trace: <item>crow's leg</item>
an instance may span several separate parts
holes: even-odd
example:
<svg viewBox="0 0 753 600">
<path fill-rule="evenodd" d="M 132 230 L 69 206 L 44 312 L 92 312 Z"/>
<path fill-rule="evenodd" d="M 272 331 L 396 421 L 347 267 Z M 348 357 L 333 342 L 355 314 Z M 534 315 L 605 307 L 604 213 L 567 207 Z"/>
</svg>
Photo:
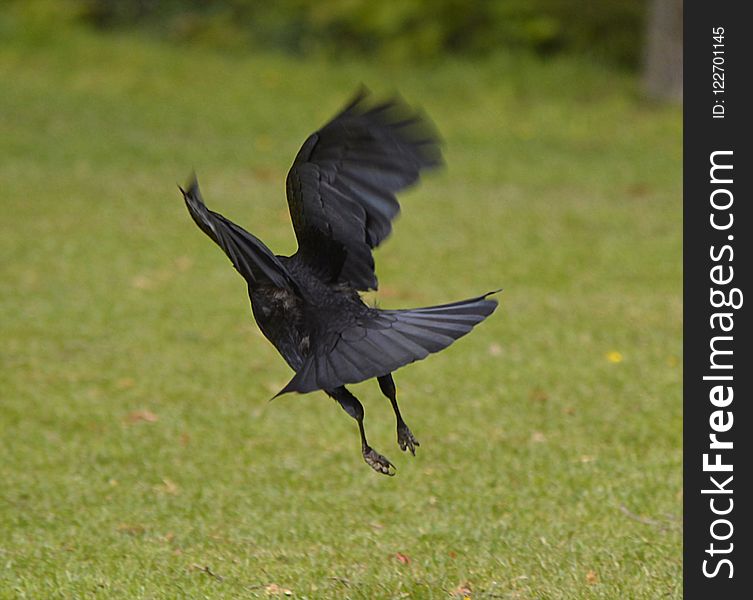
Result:
<svg viewBox="0 0 753 600">
<path fill-rule="evenodd" d="M 381 390 L 384 395 L 389 398 L 396 417 L 397 427 L 397 440 L 402 451 L 409 449 L 411 454 L 415 456 L 415 447 L 420 446 L 419 442 L 415 438 L 403 419 L 400 412 L 396 398 L 396 388 L 391 374 L 386 375 L 378 378 L 378 382 Z"/>
<path fill-rule="evenodd" d="M 365 434 L 363 422 L 364 416 L 364 410 L 360 401 L 343 386 L 332 390 L 327 390 L 326 393 L 331 397 L 336 400 L 347 413 L 356 420 L 358 424 L 362 448 L 362 454 L 365 462 L 375 470 L 380 473 L 393 476 L 395 467 L 388 459 L 371 448 L 368 443 Z"/>
</svg>

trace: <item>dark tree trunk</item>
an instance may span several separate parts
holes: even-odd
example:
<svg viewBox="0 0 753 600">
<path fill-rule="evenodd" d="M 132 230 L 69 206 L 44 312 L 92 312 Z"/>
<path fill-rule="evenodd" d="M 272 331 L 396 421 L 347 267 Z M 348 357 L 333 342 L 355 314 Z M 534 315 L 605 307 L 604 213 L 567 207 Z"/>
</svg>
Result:
<svg viewBox="0 0 753 600">
<path fill-rule="evenodd" d="M 683 34 L 683 0 L 652 0 L 649 15 L 647 31 L 643 85 L 648 96 L 655 99 L 678 101 L 682 100 L 683 75 L 682 66 Z"/>
</svg>

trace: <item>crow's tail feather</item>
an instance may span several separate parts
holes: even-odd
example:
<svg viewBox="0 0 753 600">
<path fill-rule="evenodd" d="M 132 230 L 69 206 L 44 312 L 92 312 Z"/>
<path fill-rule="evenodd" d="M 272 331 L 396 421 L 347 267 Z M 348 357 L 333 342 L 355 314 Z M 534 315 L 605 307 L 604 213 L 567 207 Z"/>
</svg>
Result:
<svg viewBox="0 0 753 600">
<path fill-rule="evenodd" d="M 303 393 L 320 389 L 330 390 L 345 384 L 356 383 L 368 379 L 385 375 L 401 367 L 424 358 L 432 353 L 439 352 L 467 333 L 496 309 L 497 301 L 487 297 L 502 290 L 497 290 L 482 296 L 439 306 L 402 310 L 380 310 L 370 318 L 347 328 L 313 348 L 312 352 L 293 378 L 278 395 L 293 391 Z"/>
</svg>

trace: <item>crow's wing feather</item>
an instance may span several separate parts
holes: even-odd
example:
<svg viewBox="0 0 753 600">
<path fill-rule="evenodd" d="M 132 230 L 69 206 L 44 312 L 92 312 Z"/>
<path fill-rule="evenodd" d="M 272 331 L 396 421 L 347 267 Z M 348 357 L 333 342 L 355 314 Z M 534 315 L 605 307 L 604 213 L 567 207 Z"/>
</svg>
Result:
<svg viewBox="0 0 753 600">
<path fill-rule="evenodd" d="M 290 392 L 304 393 L 316 390 L 332 390 L 342 385 L 354 383 L 385 375 L 403 366 L 424 358 L 449 346 L 452 342 L 466 334 L 495 310 L 498 301 L 486 298 L 496 291 L 482 296 L 445 305 L 407 310 L 380 310 L 355 323 L 351 323 L 339 331 L 326 333 L 312 340 L 312 351 L 294 377 L 278 395 Z"/>
<path fill-rule="evenodd" d="M 367 91 L 361 91 L 336 117 L 306 140 L 297 155 L 287 177 L 286 188 L 289 207 L 299 246 L 299 254 L 325 281 L 346 283 L 358 290 L 376 289 L 377 283 L 371 250 L 379 245 L 391 232 L 391 222 L 401 210 L 394 194 L 415 182 L 423 169 L 441 164 L 438 136 L 425 116 L 409 108 L 399 97 L 378 105 L 369 105 Z"/>
<path fill-rule="evenodd" d="M 197 181 L 194 176 L 186 190 L 180 188 L 191 216 L 196 223 L 227 255 L 236 269 L 250 285 L 260 280 L 268 281 L 281 288 L 295 290 L 295 284 L 285 268 L 270 250 L 257 238 L 220 214 L 209 210 L 203 202 Z"/>
</svg>

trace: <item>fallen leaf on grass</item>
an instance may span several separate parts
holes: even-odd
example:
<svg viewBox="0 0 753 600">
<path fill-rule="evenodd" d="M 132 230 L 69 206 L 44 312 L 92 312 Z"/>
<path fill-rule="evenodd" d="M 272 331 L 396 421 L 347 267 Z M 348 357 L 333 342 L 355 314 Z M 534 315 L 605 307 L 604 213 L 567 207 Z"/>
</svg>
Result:
<svg viewBox="0 0 753 600">
<path fill-rule="evenodd" d="M 117 532 L 123 533 L 134 536 L 143 534 L 146 529 L 142 524 L 138 524 L 120 523 L 116 528 Z"/>
<path fill-rule="evenodd" d="M 395 557 L 401 564 L 406 565 L 410 564 L 412 562 L 411 561 L 410 557 L 400 552 L 395 553 Z"/>
<path fill-rule="evenodd" d="M 586 574 L 586 581 L 589 585 L 593 585 L 597 583 L 598 583 L 598 576 L 596 572 L 592 570 L 589 570 Z"/>
<path fill-rule="evenodd" d="M 450 595 L 455 596 L 460 596 L 464 598 L 470 598 L 472 593 L 471 586 L 470 582 L 466 582 L 461 584 L 456 588 L 450 592 Z"/>
<path fill-rule="evenodd" d="M 173 495 L 177 495 L 180 491 L 178 485 L 170 479 L 164 478 L 161 484 L 154 486 L 155 491 L 166 494 Z"/>
<path fill-rule="evenodd" d="M 546 402 L 548 399 L 548 395 L 543 389 L 539 388 L 533 388 L 529 393 L 529 397 L 531 401 Z"/>
<path fill-rule="evenodd" d="M 652 194 L 651 187 L 648 183 L 642 182 L 637 182 L 626 186 L 625 191 L 632 196 L 637 197 L 646 197 Z"/>
<path fill-rule="evenodd" d="M 123 377 L 125 378 L 118 379 L 115 384 L 117 389 L 121 390 L 125 390 L 134 387 L 135 383 L 136 383 L 134 379 L 130 377 Z"/>
<path fill-rule="evenodd" d="M 273 583 L 272 583 L 265 586 L 265 591 L 267 595 L 279 595 L 292 596 L 293 594 L 292 590 L 285 588 Z"/>
<path fill-rule="evenodd" d="M 131 412 L 125 417 L 125 421 L 129 423 L 146 422 L 152 423 L 158 421 L 159 419 L 158 415 L 148 410 L 144 409 Z"/>
</svg>

